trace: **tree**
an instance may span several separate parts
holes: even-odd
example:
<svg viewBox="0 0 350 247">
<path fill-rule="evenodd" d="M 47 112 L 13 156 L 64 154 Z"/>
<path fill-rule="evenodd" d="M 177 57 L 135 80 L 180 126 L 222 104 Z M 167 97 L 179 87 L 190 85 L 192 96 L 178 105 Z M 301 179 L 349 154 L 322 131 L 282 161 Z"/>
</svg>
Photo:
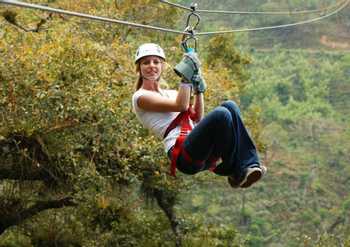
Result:
<svg viewBox="0 0 350 247">
<path fill-rule="evenodd" d="M 1 27 L 4 31 L 1 41 L 1 85 L 0 172 L 1 186 L 8 189 L 1 192 L 1 233 L 9 227 L 16 225 L 24 226 L 23 231 L 31 234 L 32 241 L 39 237 L 35 231 L 31 232 L 23 223 L 37 219 L 43 223 L 47 220 L 40 217 L 42 211 L 69 206 L 75 207 L 71 213 L 82 223 L 88 224 L 87 232 L 96 230 L 94 224 L 104 232 L 113 231 L 118 234 L 116 222 L 131 230 L 127 239 L 121 239 L 120 244 L 135 241 L 135 236 L 139 231 L 129 226 L 138 222 L 128 219 L 137 212 L 132 198 L 125 199 L 127 188 L 140 181 L 151 197 L 155 198 L 177 234 L 176 216 L 171 212 L 176 196 L 171 193 L 171 185 L 176 182 L 156 175 L 165 163 L 164 155 L 155 155 L 163 151 L 155 141 L 141 130 L 130 109 L 130 100 L 133 84 L 133 65 L 129 62 L 131 55 L 129 50 L 133 45 L 125 42 L 128 36 L 123 29 L 114 27 L 112 32 L 106 26 L 76 20 L 62 16 L 9 8 L 2 13 L 7 22 L 2 22 Z M 83 12 L 91 8 L 94 14 L 105 15 L 115 7 L 120 11 L 120 15 L 133 16 L 141 12 L 132 12 L 133 8 L 125 3 L 103 3 L 106 8 L 101 9 L 97 2 L 86 1 L 76 5 L 68 5 L 68 1 L 52 5 Z M 141 0 L 138 4 L 140 8 L 152 8 L 153 3 Z M 160 12 L 170 18 L 175 13 L 165 8 Z M 35 30 L 27 27 L 30 21 L 37 21 Z M 64 213 L 59 216 L 59 223 L 68 222 Z M 93 234 L 90 241 L 99 237 Z M 146 22 L 155 18 L 152 14 Z M 47 21 L 40 25 L 42 18 Z M 125 192 L 117 194 L 118 189 Z M 107 237 L 102 234 L 101 241 Z M 126 136 L 120 133 L 130 133 Z M 167 19 L 163 18 L 159 23 Z"/>
<path fill-rule="evenodd" d="M 180 193 L 186 184 L 181 176 L 175 179 L 167 175 L 169 163 L 159 142 L 142 129 L 131 110 L 131 97 L 135 80 L 132 53 L 140 42 L 159 41 L 167 50 L 169 63 L 181 57 L 181 48 L 174 49 L 180 40 L 165 34 L 93 22 L 55 14 L 50 14 L 9 7 L 0 13 L 4 18 L 1 23 L 0 62 L 0 201 L 2 244 L 16 242 L 17 237 L 36 246 L 48 246 L 58 242 L 60 246 L 109 246 L 172 245 L 181 246 L 184 236 L 181 221 L 174 208 Z M 177 12 L 163 5 L 158 6 L 158 1 L 139 0 L 130 5 L 128 1 L 80 1 L 79 5 L 66 1 L 50 1 L 50 6 L 103 16 L 114 16 L 118 18 L 148 24 L 174 26 Z M 176 85 L 176 75 L 169 69 L 165 74 L 170 77 L 169 86 Z M 205 70 L 209 78 L 228 79 L 228 74 L 216 76 L 213 71 Z M 153 201 L 160 207 L 151 209 L 144 201 Z M 138 193 L 140 187 L 144 195 Z"/>
</svg>

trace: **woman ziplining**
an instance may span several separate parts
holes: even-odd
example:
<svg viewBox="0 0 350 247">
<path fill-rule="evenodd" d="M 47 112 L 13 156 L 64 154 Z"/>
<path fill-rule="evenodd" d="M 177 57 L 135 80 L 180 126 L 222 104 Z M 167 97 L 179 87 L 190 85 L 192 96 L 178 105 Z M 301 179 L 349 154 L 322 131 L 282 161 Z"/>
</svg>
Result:
<svg viewBox="0 0 350 247">
<path fill-rule="evenodd" d="M 135 62 L 140 77 L 136 92 L 133 97 L 133 104 L 135 112 L 142 123 L 157 135 L 163 137 L 166 150 L 172 161 L 171 172 L 174 176 L 176 167 L 181 171 L 188 174 L 193 174 L 205 170 L 210 170 L 219 175 L 227 176 L 232 187 L 248 187 L 260 179 L 266 171 L 265 167 L 260 164 L 255 146 L 243 124 L 238 106 L 232 101 L 225 102 L 203 117 L 203 113 L 205 84 L 200 71 L 200 63 L 195 53 L 187 52 L 181 62 L 175 67 L 175 71 L 182 77 L 178 92 L 160 89 L 159 80 L 164 69 L 165 55 L 161 48 L 154 44 L 145 44 L 139 47 Z M 0 4 L 4 4 L 27 8 L 35 9 L 93 20 L 164 32 L 188 35 L 193 35 L 193 29 L 187 29 L 183 31 L 141 24 L 69 11 L 13 0 L 0 0 Z M 201 32 L 197 33 L 198 36 L 250 31 L 256 31 L 290 27 L 315 22 L 333 15 L 345 8 L 350 2 L 350 0 L 345 0 L 336 5 L 336 9 L 319 17 L 303 21 L 275 26 L 239 29 L 223 31 Z M 193 108 L 189 107 L 190 98 L 192 89 L 195 93 L 195 103 Z M 297 14 L 314 13 L 319 13 L 320 9 L 313 11 L 302 11 Z M 235 14 L 231 11 L 225 11 L 226 14 Z M 192 14 L 195 14 L 195 9 L 191 8 Z M 268 14 L 286 14 L 285 12 Z M 209 11 L 213 12 L 224 13 L 221 11 Z M 267 14 L 265 11 L 258 14 Z"/>
<path fill-rule="evenodd" d="M 134 112 L 142 125 L 163 140 L 165 151 L 171 161 L 170 174 L 175 176 L 176 169 L 185 174 L 193 175 L 199 172 L 209 170 L 218 175 L 227 176 L 230 186 L 234 188 L 247 188 L 257 182 L 265 175 L 267 168 L 260 164 L 257 150 L 242 120 L 240 110 L 236 103 L 231 100 L 226 101 L 204 116 L 204 99 L 203 94 L 207 88 L 200 69 L 200 63 L 196 51 L 197 46 L 195 30 L 199 23 L 200 17 L 196 12 L 196 5 L 191 5 L 191 12 L 188 16 L 182 44 L 185 51 L 184 57 L 174 68 L 175 73 L 181 78 L 178 90 L 165 90 L 160 87 L 160 82 L 166 58 L 163 50 L 159 45 L 152 43 L 142 44 L 137 50 L 135 57 L 136 70 L 139 78 L 136 84 L 136 90 L 132 97 L 132 104 Z M 187 48 L 187 42 L 191 39 L 195 39 L 195 49 Z M 190 27 L 191 17 L 197 18 L 197 22 Z M 190 104 L 192 90 L 194 94 L 194 105 Z M 200 35 L 217 34 L 219 32 L 207 32 Z"/>
<path fill-rule="evenodd" d="M 166 57 L 163 50 L 159 45 L 151 43 L 141 44 L 136 53 L 135 58 L 136 69 L 139 78 L 136 84 L 136 90 L 132 97 L 133 109 L 138 119 L 145 127 L 153 132 L 157 137 L 162 138 L 166 153 L 171 161 L 171 175 L 175 175 L 176 169 L 186 174 L 195 174 L 202 171 L 209 170 L 218 175 L 227 176 L 229 184 L 235 188 L 247 188 L 262 178 L 267 168 L 260 164 L 256 148 L 243 123 L 237 103 L 230 101 L 226 101 L 204 116 L 204 101 L 203 94 L 206 90 L 206 86 L 200 70 L 200 62 L 195 52 L 191 51 L 186 53 L 180 63 L 175 66 L 174 70 L 181 78 L 178 90 L 168 90 L 162 89 L 159 83 L 164 69 Z M 194 106 L 190 105 L 192 89 L 194 93 Z"/>
<path fill-rule="evenodd" d="M 201 72 L 201 64 L 197 55 L 197 40 L 195 36 L 195 31 L 200 21 L 200 16 L 195 13 L 195 5 L 193 11 L 187 16 L 185 31 L 191 34 L 182 36 L 182 46 L 185 52 L 182 60 L 174 68 L 174 72 L 181 78 L 178 90 L 168 90 L 162 89 L 159 83 L 165 66 L 166 55 L 159 45 L 152 43 L 143 44 L 137 49 L 134 60 L 138 78 L 132 100 L 133 110 L 141 124 L 151 131 L 158 137 L 162 139 L 166 153 L 171 161 L 170 174 L 175 177 L 176 169 L 186 174 L 192 175 L 202 171 L 209 170 L 218 175 L 227 176 L 229 184 L 235 188 L 247 188 L 260 179 L 266 172 L 266 168 L 260 164 L 256 148 L 243 123 L 238 106 L 232 101 L 225 101 L 204 117 L 204 99 L 203 95 L 206 90 L 206 84 Z M 187 43 L 194 40 L 195 48 L 190 48 Z M 194 96 L 194 105 L 190 105 L 192 92 Z"/>
</svg>

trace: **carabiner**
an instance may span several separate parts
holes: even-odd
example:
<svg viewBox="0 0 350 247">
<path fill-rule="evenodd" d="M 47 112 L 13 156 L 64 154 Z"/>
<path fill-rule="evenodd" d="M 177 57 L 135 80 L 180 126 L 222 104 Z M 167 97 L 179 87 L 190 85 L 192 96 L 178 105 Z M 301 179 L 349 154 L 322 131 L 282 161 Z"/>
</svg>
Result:
<svg viewBox="0 0 350 247">
<path fill-rule="evenodd" d="M 184 31 L 185 32 L 187 32 L 187 34 L 184 34 L 182 40 L 181 44 L 186 53 L 190 51 L 194 49 L 189 47 L 187 43 L 189 40 L 194 40 L 195 44 L 194 50 L 196 53 L 197 49 L 197 39 L 195 36 L 195 31 L 200 22 L 201 18 L 200 18 L 199 14 L 195 13 L 197 6 L 197 4 L 193 3 L 191 5 L 191 13 L 188 14 L 186 22 L 186 27 Z M 191 25 L 191 19 L 192 17 L 196 18 L 196 22 L 192 22 L 195 24 L 193 25 Z"/>
<path fill-rule="evenodd" d="M 195 30 L 199 24 L 201 19 L 201 18 L 198 14 L 193 11 L 188 15 L 186 23 L 186 30 L 189 26 L 192 30 Z M 197 21 L 194 26 L 190 26 L 191 18 L 193 16 L 195 16 Z"/>
<path fill-rule="evenodd" d="M 182 43 L 181 41 L 181 46 L 182 46 L 185 52 L 189 52 L 192 51 L 197 52 L 197 39 L 192 33 L 192 35 L 185 37 L 187 36 L 183 36 Z M 194 48 L 190 48 L 188 45 L 188 41 L 191 41 L 189 40 L 194 40 Z"/>
</svg>

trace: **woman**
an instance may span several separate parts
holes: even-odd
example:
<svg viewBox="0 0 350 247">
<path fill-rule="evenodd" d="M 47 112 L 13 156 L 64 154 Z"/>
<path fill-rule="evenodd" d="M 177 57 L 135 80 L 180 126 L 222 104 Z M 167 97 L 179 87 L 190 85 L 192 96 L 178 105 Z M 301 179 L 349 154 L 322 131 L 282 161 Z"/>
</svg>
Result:
<svg viewBox="0 0 350 247">
<path fill-rule="evenodd" d="M 175 66 L 175 72 L 182 77 L 178 91 L 161 89 L 159 83 L 164 69 L 166 57 L 161 47 L 152 43 L 145 43 L 138 48 L 135 58 L 136 70 L 139 76 L 136 86 L 136 90 L 132 97 L 133 109 L 140 122 L 157 136 L 163 139 L 165 150 L 172 161 L 172 175 L 175 175 L 175 168 L 186 174 L 194 174 L 208 169 L 219 175 L 228 176 L 228 181 L 231 186 L 245 188 L 258 181 L 266 173 L 266 168 L 260 165 L 256 149 L 242 121 L 238 106 L 232 101 L 227 101 L 204 117 L 204 105 L 203 94 L 205 90 L 205 84 L 200 72 L 200 62 L 194 53 L 186 54 L 181 62 Z M 194 105 L 190 107 L 191 90 L 194 90 Z"/>
</svg>

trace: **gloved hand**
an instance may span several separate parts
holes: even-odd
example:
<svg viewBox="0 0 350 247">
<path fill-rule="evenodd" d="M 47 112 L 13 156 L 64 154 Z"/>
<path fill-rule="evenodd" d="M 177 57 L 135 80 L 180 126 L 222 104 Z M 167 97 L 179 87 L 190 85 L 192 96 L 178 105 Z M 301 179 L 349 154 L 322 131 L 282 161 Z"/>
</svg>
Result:
<svg viewBox="0 0 350 247">
<path fill-rule="evenodd" d="M 193 77 L 192 82 L 195 95 L 196 94 L 203 93 L 205 92 L 207 87 L 204 78 L 202 76 L 200 69 Z"/>
<path fill-rule="evenodd" d="M 184 54 L 184 56 L 186 56 L 190 58 L 194 64 L 196 66 L 197 70 L 194 74 L 191 80 L 191 81 L 193 85 L 194 93 L 196 94 L 200 93 L 204 93 L 207 87 L 204 79 L 202 75 L 200 67 L 201 67 L 201 63 L 196 52 L 192 51 L 190 51 Z"/>
<path fill-rule="evenodd" d="M 200 75 L 200 66 L 201 64 L 196 53 L 194 51 L 190 51 L 190 52 L 185 53 L 183 58 L 174 68 L 175 73 L 183 79 L 183 82 L 192 83 L 194 87 L 198 86 L 200 84 L 204 84 L 199 82 L 203 80 L 202 79 Z"/>
<path fill-rule="evenodd" d="M 189 57 L 195 65 L 197 68 L 198 69 L 200 68 L 201 64 L 201 63 L 196 52 L 191 49 L 192 50 L 190 50 L 186 53 L 183 55 Z"/>
<path fill-rule="evenodd" d="M 190 54 L 186 53 L 183 57 L 183 58 L 174 68 L 175 73 L 182 78 L 184 82 L 190 83 L 193 77 L 198 71 L 199 67 L 198 64 L 199 60 L 192 54 Z"/>
</svg>

